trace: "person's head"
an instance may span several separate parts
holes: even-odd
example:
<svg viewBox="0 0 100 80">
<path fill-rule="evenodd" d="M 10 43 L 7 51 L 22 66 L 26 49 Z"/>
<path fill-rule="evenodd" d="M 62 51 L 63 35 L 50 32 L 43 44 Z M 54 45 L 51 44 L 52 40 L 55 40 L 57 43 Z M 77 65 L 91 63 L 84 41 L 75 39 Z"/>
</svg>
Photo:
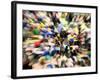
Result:
<svg viewBox="0 0 100 80">
<path fill-rule="evenodd" d="M 25 53 L 27 56 L 32 55 L 32 50 L 29 50 L 27 48 Z"/>
<path fill-rule="evenodd" d="M 90 52 L 91 48 L 91 46 L 90 42 L 87 46 L 87 48 Z"/>
<path fill-rule="evenodd" d="M 80 66 L 84 67 L 85 65 L 83 60 L 79 60 L 77 63 L 78 66 Z"/>
<path fill-rule="evenodd" d="M 73 47 L 70 47 L 70 50 L 73 50 Z"/>
<path fill-rule="evenodd" d="M 23 65 L 30 63 L 29 62 L 28 57 L 25 53 L 23 56 Z"/>
<path fill-rule="evenodd" d="M 42 65 L 44 65 L 46 62 L 46 58 L 44 57 L 40 57 L 39 59 L 39 63 Z"/>
<path fill-rule="evenodd" d="M 48 42 L 48 39 L 44 39 L 44 42 Z"/>
<path fill-rule="evenodd" d="M 69 44 L 72 45 L 74 44 L 74 38 L 73 38 L 69 40 Z"/>
<path fill-rule="evenodd" d="M 90 66 L 91 64 L 89 57 L 85 57 L 81 58 L 83 59 L 86 66 Z"/>
<path fill-rule="evenodd" d="M 57 19 L 57 23 L 60 24 L 61 23 L 59 19 Z"/>
</svg>

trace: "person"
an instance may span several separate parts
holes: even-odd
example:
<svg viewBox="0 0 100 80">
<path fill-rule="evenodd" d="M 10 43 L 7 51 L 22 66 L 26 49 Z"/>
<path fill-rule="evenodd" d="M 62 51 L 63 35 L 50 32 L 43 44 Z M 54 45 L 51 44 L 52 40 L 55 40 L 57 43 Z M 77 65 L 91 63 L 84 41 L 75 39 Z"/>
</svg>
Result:
<svg viewBox="0 0 100 80">
<path fill-rule="evenodd" d="M 57 27 L 58 33 L 62 33 L 61 32 L 63 28 L 64 27 L 62 23 L 58 20 L 57 23 Z"/>
<path fill-rule="evenodd" d="M 65 65 L 68 67 L 73 67 L 74 66 L 73 59 L 72 58 L 68 58 Z"/>
<path fill-rule="evenodd" d="M 32 50 L 28 49 L 26 49 L 25 52 L 25 54 L 23 54 L 23 69 L 32 69 L 31 65 L 33 61 L 33 59 Z"/>
<path fill-rule="evenodd" d="M 35 63 L 32 65 L 32 69 L 43 69 L 45 64 L 46 64 L 46 58 L 44 57 L 40 57 L 37 63 Z"/>
<path fill-rule="evenodd" d="M 35 35 L 39 35 L 40 33 L 39 29 L 36 27 L 32 30 L 32 33 Z"/>
</svg>

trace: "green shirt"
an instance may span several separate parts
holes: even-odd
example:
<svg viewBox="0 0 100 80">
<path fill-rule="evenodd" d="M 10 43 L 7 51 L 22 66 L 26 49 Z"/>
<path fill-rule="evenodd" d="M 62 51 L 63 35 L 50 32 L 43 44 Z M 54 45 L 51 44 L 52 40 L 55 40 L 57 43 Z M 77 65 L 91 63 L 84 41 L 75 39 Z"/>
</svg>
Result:
<svg viewBox="0 0 100 80">
<path fill-rule="evenodd" d="M 33 29 L 32 32 L 34 35 L 39 35 L 40 31 L 37 29 Z"/>
</svg>

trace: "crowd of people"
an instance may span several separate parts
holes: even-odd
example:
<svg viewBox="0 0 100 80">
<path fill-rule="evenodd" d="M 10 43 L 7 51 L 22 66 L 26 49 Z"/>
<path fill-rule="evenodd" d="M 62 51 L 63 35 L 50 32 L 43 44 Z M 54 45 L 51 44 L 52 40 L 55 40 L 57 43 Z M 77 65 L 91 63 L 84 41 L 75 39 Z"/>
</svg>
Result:
<svg viewBox="0 0 100 80">
<path fill-rule="evenodd" d="M 81 67 L 90 66 L 91 64 L 91 25 L 91 16 L 89 13 L 85 13 L 67 12 L 60 12 L 42 11 L 37 11 L 23 10 L 23 32 L 23 45 L 22 43 L 23 49 L 23 69 L 37 69 L 54 68 L 58 68 L 77 67 Z"/>
</svg>

